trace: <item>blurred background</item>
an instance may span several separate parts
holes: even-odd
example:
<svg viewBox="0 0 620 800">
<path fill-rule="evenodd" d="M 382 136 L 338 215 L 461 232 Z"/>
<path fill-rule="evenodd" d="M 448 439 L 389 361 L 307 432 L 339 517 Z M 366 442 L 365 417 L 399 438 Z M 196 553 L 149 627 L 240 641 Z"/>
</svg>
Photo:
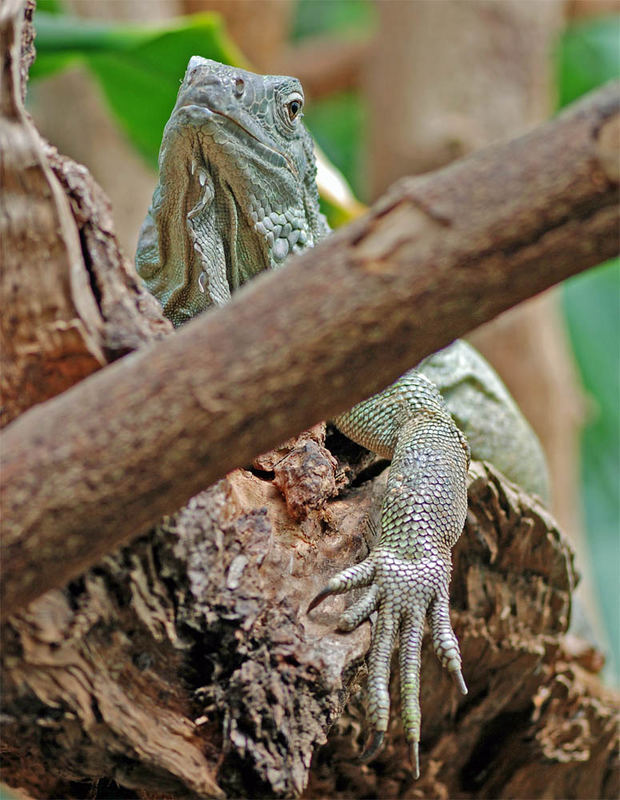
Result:
<svg viewBox="0 0 620 800">
<path fill-rule="evenodd" d="M 36 18 L 38 56 L 32 68 L 28 104 L 38 128 L 59 150 L 87 166 L 109 195 L 120 241 L 131 258 L 156 180 L 157 155 L 163 129 L 190 56 L 196 54 L 258 71 L 299 76 L 306 91 L 305 121 L 329 161 L 340 171 L 352 194 L 323 185 L 323 205 L 334 228 L 354 216 L 400 176 L 430 171 L 489 143 L 519 135 L 595 87 L 620 74 L 620 3 L 608 0 L 39 0 Z M 524 304 L 479 329 L 468 337 L 495 366 L 541 439 L 549 461 L 553 491 L 553 512 L 574 546 L 581 580 L 573 630 L 577 637 L 597 642 L 607 657 L 606 677 L 617 681 L 620 650 L 620 264 L 618 258 Z"/>
</svg>

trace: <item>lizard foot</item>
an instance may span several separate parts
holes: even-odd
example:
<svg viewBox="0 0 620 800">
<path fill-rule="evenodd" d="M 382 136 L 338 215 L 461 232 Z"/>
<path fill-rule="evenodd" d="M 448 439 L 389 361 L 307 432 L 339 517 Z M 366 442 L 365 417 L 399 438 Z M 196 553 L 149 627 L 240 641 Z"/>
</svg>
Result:
<svg viewBox="0 0 620 800">
<path fill-rule="evenodd" d="M 421 717 L 419 701 L 421 652 L 425 618 L 429 619 L 434 647 L 439 660 L 452 676 L 462 694 L 468 693 L 461 670 L 461 660 L 458 642 L 450 624 L 448 597 L 450 567 L 440 555 L 432 552 L 416 559 L 404 558 L 392 549 L 379 546 L 364 561 L 335 575 L 311 603 L 308 610 L 314 609 L 327 595 L 344 593 L 354 588 L 370 586 L 369 591 L 342 614 L 338 626 L 339 630 L 350 631 L 367 619 L 374 611 L 378 612 L 368 659 L 368 694 L 369 718 L 375 732 L 360 760 L 369 761 L 379 752 L 388 726 L 390 702 L 389 682 L 392 651 L 397 637 L 399 641 L 402 717 L 415 775 L 419 777 L 419 748 Z"/>
</svg>

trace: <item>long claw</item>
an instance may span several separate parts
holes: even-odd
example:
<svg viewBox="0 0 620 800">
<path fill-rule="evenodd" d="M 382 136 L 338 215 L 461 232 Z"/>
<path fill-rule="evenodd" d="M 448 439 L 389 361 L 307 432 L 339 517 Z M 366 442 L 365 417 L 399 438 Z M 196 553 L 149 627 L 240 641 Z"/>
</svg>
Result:
<svg viewBox="0 0 620 800">
<path fill-rule="evenodd" d="M 314 598 L 309 605 L 306 613 L 309 613 L 316 607 L 325 599 L 333 593 L 332 589 L 328 587 L 324 587 Z"/>
<path fill-rule="evenodd" d="M 355 588 L 368 586 L 372 583 L 375 573 L 375 564 L 371 558 L 368 558 L 354 566 L 346 569 L 331 578 L 327 584 L 312 601 L 309 606 L 307 611 L 309 612 L 313 609 L 330 594 L 341 594 Z"/>
<path fill-rule="evenodd" d="M 458 669 L 451 671 L 452 677 L 456 685 L 464 696 L 468 694 L 468 690 L 461 671 L 462 670 Z"/>
<path fill-rule="evenodd" d="M 375 731 L 371 740 L 358 760 L 361 763 L 366 763 L 375 757 L 383 745 L 384 737 L 385 733 L 382 731 Z"/>
<path fill-rule="evenodd" d="M 452 677 L 462 694 L 467 694 L 467 689 L 461 672 L 461 659 L 458 641 L 450 622 L 450 615 L 447 589 L 447 585 L 443 591 L 432 604 L 429 613 L 433 643 L 435 651 L 443 667 L 451 673 Z"/>
<path fill-rule="evenodd" d="M 411 763 L 413 767 L 414 777 L 417 780 L 420 776 L 419 753 L 419 741 L 414 741 L 410 743 L 410 757 Z"/>
</svg>

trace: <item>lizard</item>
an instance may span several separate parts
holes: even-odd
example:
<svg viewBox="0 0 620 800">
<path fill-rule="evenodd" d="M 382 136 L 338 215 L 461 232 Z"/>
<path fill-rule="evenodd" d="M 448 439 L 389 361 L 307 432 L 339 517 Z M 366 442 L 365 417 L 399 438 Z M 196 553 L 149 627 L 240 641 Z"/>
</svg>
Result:
<svg viewBox="0 0 620 800">
<path fill-rule="evenodd" d="M 420 658 L 425 619 L 429 619 L 434 650 L 462 693 L 467 693 L 458 642 L 450 622 L 448 590 L 451 572 L 451 551 L 464 527 L 467 508 L 467 477 L 471 444 L 474 457 L 492 461 L 502 472 L 529 491 L 546 495 L 546 467 L 539 443 L 496 373 L 471 346 L 460 340 L 430 356 L 383 391 L 333 419 L 335 426 L 353 441 L 392 461 L 381 511 L 380 537 L 366 559 L 333 576 L 309 605 L 308 613 L 329 595 L 369 586 L 368 592 L 341 615 L 338 628 L 350 631 L 377 612 L 368 659 L 368 711 L 374 733 L 360 760 L 369 761 L 380 749 L 388 726 L 391 654 L 399 638 L 402 716 L 415 776 L 419 778 L 420 704 Z M 319 207 L 313 139 L 303 123 L 304 92 L 298 79 L 285 76 L 261 75 L 196 56 L 191 57 L 161 143 L 158 182 L 138 240 L 136 267 L 150 292 L 160 301 L 165 314 L 176 327 L 212 307 L 226 304 L 235 290 L 263 270 L 282 268 L 289 256 L 315 245 L 331 231 Z"/>
</svg>

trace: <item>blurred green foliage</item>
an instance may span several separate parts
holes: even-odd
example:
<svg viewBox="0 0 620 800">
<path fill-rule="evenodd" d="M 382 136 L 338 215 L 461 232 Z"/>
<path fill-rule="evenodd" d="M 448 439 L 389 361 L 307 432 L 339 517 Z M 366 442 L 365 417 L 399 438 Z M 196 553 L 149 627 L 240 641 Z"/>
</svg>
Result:
<svg viewBox="0 0 620 800">
<path fill-rule="evenodd" d="M 592 20 L 570 26 L 564 31 L 556 49 L 558 102 L 560 107 L 567 105 L 589 91 L 620 75 L 620 16 L 612 16 Z"/>
<path fill-rule="evenodd" d="M 342 91 L 314 101 L 304 109 L 305 122 L 317 142 L 327 157 L 343 175 L 357 197 L 365 200 L 369 196 L 366 182 L 365 157 L 367 106 L 359 91 Z M 297 0 L 292 38 L 297 41 L 308 37 L 332 34 L 342 37 L 366 37 L 372 34 L 376 21 L 376 6 L 372 0 Z M 350 221 L 350 217 L 321 198 L 321 207 L 333 228 Z"/>
<path fill-rule="evenodd" d="M 372 34 L 376 23 L 376 6 L 372 0 L 298 0 L 296 5 L 292 36 L 295 41 L 306 37 L 328 33 L 337 33 L 339 37 L 366 35 Z"/>
<path fill-rule="evenodd" d="M 57 14 L 61 6 L 59 0 L 39 0 L 39 10 L 35 16 L 37 57 L 30 74 L 36 79 L 78 62 L 86 64 L 97 77 L 115 115 L 139 151 L 155 167 L 162 132 L 190 56 L 195 54 L 246 67 L 243 57 L 226 33 L 218 15 L 200 14 L 157 26 L 104 24 Z M 620 349 L 620 264 L 617 260 L 566 282 L 563 292 L 564 312 L 579 371 L 589 400 L 589 416 L 581 440 L 583 504 L 600 601 L 618 665 L 620 661 L 620 627 L 617 592 L 620 575 L 619 498 L 620 450 L 619 381 Z M 561 107 L 620 73 L 620 16 L 571 25 L 561 35 L 555 51 L 558 96 Z M 365 194 L 362 168 L 367 109 L 358 92 L 343 92 L 314 102 L 304 113 L 310 129 L 329 159 L 339 168 L 359 196 Z M 367 36 L 375 25 L 376 9 L 371 0 L 297 0 L 293 39 L 334 32 L 349 36 Z M 335 209 L 325 207 L 333 224 L 346 218 Z"/>
<path fill-rule="evenodd" d="M 609 673 L 618 678 L 620 667 L 620 611 L 618 593 L 620 578 L 620 259 L 616 259 L 565 282 L 562 288 L 562 305 L 575 360 L 586 397 L 586 418 L 580 441 L 581 497 L 598 598 L 610 642 Z M 612 79 L 620 77 L 620 16 L 592 20 L 569 27 L 564 33 L 556 49 L 559 107 L 574 101 L 583 94 Z"/>
<path fill-rule="evenodd" d="M 357 91 L 342 91 L 329 96 L 308 105 L 304 110 L 304 121 L 314 137 L 331 162 L 336 165 L 346 178 L 355 195 L 359 197 L 365 195 L 363 154 L 364 156 L 364 132 L 366 128 L 366 105 Z"/>
<path fill-rule="evenodd" d="M 577 366 L 586 397 L 586 420 L 581 435 L 580 448 L 581 496 L 599 601 L 610 639 L 611 653 L 609 671 L 617 674 L 620 637 L 618 611 L 618 593 L 620 566 L 620 538 L 619 534 L 620 494 L 620 259 L 615 259 L 598 268 L 574 277 L 564 285 L 562 295 L 565 318 Z"/>
</svg>

